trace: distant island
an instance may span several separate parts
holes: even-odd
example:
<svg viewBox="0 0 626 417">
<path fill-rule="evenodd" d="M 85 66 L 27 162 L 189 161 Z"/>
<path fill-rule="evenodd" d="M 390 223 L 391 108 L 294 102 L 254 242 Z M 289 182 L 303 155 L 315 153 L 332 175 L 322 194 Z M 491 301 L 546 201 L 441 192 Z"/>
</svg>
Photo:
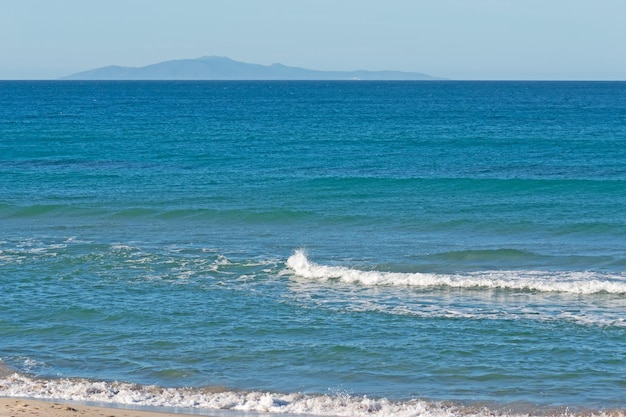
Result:
<svg viewBox="0 0 626 417">
<path fill-rule="evenodd" d="M 240 62 L 226 57 L 208 56 L 195 59 L 188 59 L 172 60 L 141 67 L 108 66 L 77 73 L 61 78 L 65 80 L 442 80 L 422 73 L 394 71 L 322 71 L 286 66 L 281 64 L 263 65 Z"/>
</svg>

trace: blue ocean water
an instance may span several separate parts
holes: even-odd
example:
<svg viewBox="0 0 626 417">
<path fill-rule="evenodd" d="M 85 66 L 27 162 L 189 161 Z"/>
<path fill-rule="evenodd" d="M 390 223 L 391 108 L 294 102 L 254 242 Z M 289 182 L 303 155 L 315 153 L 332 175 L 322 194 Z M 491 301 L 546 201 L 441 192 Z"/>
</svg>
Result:
<svg viewBox="0 0 626 417">
<path fill-rule="evenodd" d="M 626 413 L 626 82 L 34 82 L 0 82 L 0 360 L 12 371 L 0 372 L 0 395 L 37 397 L 154 406 L 321 415 L 533 415 L 612 412 Z"/>
</svg>

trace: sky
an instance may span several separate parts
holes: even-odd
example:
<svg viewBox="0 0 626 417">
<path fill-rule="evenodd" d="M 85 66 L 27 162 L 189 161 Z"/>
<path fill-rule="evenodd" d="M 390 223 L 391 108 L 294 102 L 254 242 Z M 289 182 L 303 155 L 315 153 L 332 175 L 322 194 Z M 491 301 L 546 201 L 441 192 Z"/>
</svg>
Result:
<svg viewBox="0 0 626 417">
<path fill-rule="evenodd" d="M 275 63 L 318 70 L 394 70 L 426 73 L 433 76 L 461 80 L 626 80 L 626 0 L 0 0 L 0 79 L 51 79 L 107 65 L 142 66 L 169 60 L 217 55 L 240 61 L 268 65 Z"/>
</svg>

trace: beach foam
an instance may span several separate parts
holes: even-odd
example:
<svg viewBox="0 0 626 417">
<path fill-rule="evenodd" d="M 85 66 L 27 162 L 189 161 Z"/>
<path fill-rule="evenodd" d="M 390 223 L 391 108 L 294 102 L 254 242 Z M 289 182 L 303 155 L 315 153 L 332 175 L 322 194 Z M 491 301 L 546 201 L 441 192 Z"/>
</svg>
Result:
<svg viewBox="0 0 626 417">
<path fill-rule="evenodd" d="M 530 405 L 505 406 L 488 408 L 484 405 L 464 405 L 415 399 L 403 401 L 392 401 L 382 398 L 378 399 L 365 396 L 353 396 L 346 393 L 337 393 L 330 395 L 310 395 L 299 393 L 275 393 L 255 391 L 232 391 L 215 388 L 169 388 L 117 382 L 94 381 L 83 379 L 64 379 L 50 380 L 33 378 L 15 373 L 0 379 L 0 396 L 106 404 L 122 406 L 168 408 L 196 410 L 226 410 L 237 412 L 269 413 L 273 415 L 284 415 L 374 417 L 439 417 L 462 416 L 474 417 L 493 416 L 577 416 L 605 416 L 620 417 L 626 415 L 623 410 L 601 411 L 576 411 L 564 408 L 535 408 Z"/>
</svg>

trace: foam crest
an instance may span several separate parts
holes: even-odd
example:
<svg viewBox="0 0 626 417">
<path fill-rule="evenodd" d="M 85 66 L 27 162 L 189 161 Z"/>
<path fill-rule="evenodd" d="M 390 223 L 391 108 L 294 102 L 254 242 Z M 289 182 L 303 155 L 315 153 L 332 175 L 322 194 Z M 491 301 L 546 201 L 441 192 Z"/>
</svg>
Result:
<svg viewBox="0 0 626 417">
<path fill-rule="evenodd" d="M 236 412 L 258 412 L 275 414 L 300 415 L 368 417 L 438 417 L 461 416 L 474 417 L 493 416 L 519 416 L 546 415 L 546 410 L 534 408 L 518 411 L 508 409 L 490 409 L 478 406 L 461 406 L 452 404 L 414 399 L 403 401 L 392 401 L 384 398 L 378 399 L 341 393 L 333 395 L 309 395 L 298 393 L 288 393 L 284 394 L 255 391 L 231 391 L 214 388 L 167 388 L 155 386 L 148 386 L 119 382 L 92 381 L 83 379 L 70 379 L 48 380 L 31 378 L 17 373 L 0 379 L 0 396 L 9 397 L 22 397 L 124 405 L 136 407 L 151 407 L 217 410 L 228 410 Z M 580 415 L 589 415 L 621 417 L 626 415 L 622 409 L 609 412 L 586 412 Z M 577 414 L 567 409 L 551 410 L 550 415 L 573 417 Z"/>
<path fill-rule="evenodd" d="M 589 271 L 487 271 L 462 274 L 403 273 L 393 272 L 367 271 L 338 266 L 327 266 L 317 264 L 309 260 L 304 251 L 298 250 L 288 258 L 286 265 L 292 272 L 301 277 L 323 281 L 335 279 L 342 282 L 373 286 L 403 286 L 427 288 L 431 287 L 503 289 L 548 292 L 583 294 L 610 293 L 615 294 L 626 293 L 626 275 L 606 274 Z"/>
</svg>

